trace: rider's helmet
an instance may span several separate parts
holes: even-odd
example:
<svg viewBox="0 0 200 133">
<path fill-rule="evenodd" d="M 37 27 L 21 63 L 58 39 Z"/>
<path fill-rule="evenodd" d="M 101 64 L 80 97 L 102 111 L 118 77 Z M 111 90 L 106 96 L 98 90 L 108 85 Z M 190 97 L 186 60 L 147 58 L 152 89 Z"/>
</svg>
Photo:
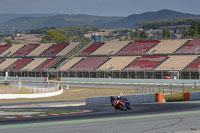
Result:
<svg viewBox="0 0 200 133">
<path fill-rule="evenodd" d="M 122 98 L 119 96 L 117 96 L 117 99 L 120 100 Z"/>
</svg>

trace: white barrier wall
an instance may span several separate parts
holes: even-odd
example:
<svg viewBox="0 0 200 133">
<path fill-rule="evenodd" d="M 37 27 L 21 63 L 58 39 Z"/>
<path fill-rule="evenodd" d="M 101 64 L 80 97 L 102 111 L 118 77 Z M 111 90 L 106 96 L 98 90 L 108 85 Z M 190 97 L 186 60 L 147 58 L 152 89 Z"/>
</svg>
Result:
<svg viewBox="0 0 200 133">
<path fill-rule="evenodd" d="M 190 92 L 190 100 L 200 100 L 200 91 L 193 91 L 195 92 Z"/>
<path fill-rule="evenodd" d="M 125 95 L 121 96 L 124 97 L 128 99 L 128 100 L 131 104 L 142 103 L 154 103 L 155 101 L 155 94 L 139 94 L 137 95 Z M 86 105 L 103 105 L 110 104 L 110 96 L 104 96 L 102 97 L 96 97 L 86 98 Z M 115 98 L 118 96 L 114 96 Z"/>
<path fill-rule="evenodd" d="M 34 94 L 0 94 L 0 99 L 10 99 L 25 98 L 43 98 L 48 97 L 55 96 L 59 95 L 63 93 L 63 89 L 60 90 L 55 92 L 44 93 Z"/>
</svg>

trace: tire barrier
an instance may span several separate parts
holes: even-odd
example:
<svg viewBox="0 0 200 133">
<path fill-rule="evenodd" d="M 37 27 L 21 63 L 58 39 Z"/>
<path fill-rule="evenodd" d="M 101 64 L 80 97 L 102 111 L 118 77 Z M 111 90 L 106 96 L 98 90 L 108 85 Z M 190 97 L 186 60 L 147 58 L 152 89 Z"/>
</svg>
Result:
<svg viewBox="0 0 200 133">
<path fill-rule="evenodd" d="M 189 101 L 200 100 L 200 91 L 194 91 L 192 92 L 185 92 L 184 95 L 184 101 Z"/>
<path fill-rule="evenodd" d="M 164 98 L 163 93 L 156 93 L 155 96 L 155 101 L 158 102 L 166 102 Z"/>
<path fill-rule="evenodd" d="M 193 91 L 195 92 L 190 92 L 190 98 L 191 102 L 193 100 L 200 100 L 200 91 Z"/>
<path fill-rule="evenodd" d="M 190 101 L 190 92 L 185 92 L 184 95 L 184 101 Z"/>
<path fill-rule="evenodd" d="M 154 103 L 155 101 L 155 94 L 139 94 L 137 95 L 124 95 L 121 97 L 125 98 L 129 99 L 128 100 L 131 104 L 142 103 Z M 110 104 L 110 96 L 103 96 L 101 97 L 96 97 L 86 98 L 86 105 L 106 105 Z M 118 96 L 113 96 L 116 97 Z"/>
</svg>

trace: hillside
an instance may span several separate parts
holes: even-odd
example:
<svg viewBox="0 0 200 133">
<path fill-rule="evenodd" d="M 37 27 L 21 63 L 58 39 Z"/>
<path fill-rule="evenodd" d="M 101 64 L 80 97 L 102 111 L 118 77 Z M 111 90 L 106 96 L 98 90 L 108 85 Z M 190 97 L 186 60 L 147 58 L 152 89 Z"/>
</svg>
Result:
<svg viewBox="0 0 200 133">
<path fill-rule="evenodd" d="M 58 27 L 62 26 L 79 25 L 92 25 L 109 28 L 134 28 L 138 26 L 137 23 L 152 21 L 165 19 L 180 18 L 200 17 L 200 15 L 197 15 L 185 13 L 164 9 L 159 11 L 153 12 L 147 12 L 140 14 L 133 14 L 127 17 L 112 17 L 96 16 L 92 15 L 76 14 L 72 15 L 64 14 L 55 14 L 46 15 L 42 14 L 28 15 L 20 16 L 12 15 L 6 14 L 8 15 L 0 15 L 0 19 L 2 19 L 0 22 L 0 30 L 10 30 L 13 26 L 17 29 L 24 30 L 34 29 L 46 27 Z M 8 21 L 5 22 L 6 18 Z M 14 17 L 14 19 L 11 18 Z"/>
<path fill-rule="evenodd" d="M 107 24 L 106 27 L 121 28 L 121 27 L 126 28 L 132 28 L 137 27 L 137 23 L 149 21 L 153 21 L 157 20 L 168 19 L 177 18 L 200 17 L 200 15 L 189 14 L 187 13 L 183 13 L 175 11 L 164 9 L 165 10 L 161 10 L 156 12 L 148 12 L 140 14 L 133 14 L 121 20 L 111 23 Z"/>
<path fill-rule="evenodd" d="M 73 15 L 69 15 L 65 14 L 67 15 L 61 15 L 42 17 L 22 17 L 11 20 L 1 23 L 0 24 L 0 29 L 4 29 L 5 30 L 11 28 L 9 27 L 14 27 L 17 29 L 23 30 L 26 29 L 35 29 L 45 27 L 57 27 L 61 26 L 80 25 L 101 25 L 105 23 L 108 23 L 122 19 L 122 17 L 107 17 L 97 16 L 78 14 Z"/>
<path fill-rule="evenodd" d="M 200 17 L 191 17 L 189 18 L 181 18 L 167 19 L 152 21 L 138 23 L 139 26 L 144 29 L 155 29 L 164 28 L 169 27 L 167 28 L 174 27 L 181 27 L 185 28 L 184 27 L 192 25 L 195 22 L 200 22 Z"/>
<path fill-rule="evenodd" d="M 4 22 L 18 18 L 25 17 L 43 17 L 52 16 L 59 15 L 55 13 L 53 14 L 13 14 L 9 13 L 11 14 L 0 14 L 0 23 Z"/>
</svg>

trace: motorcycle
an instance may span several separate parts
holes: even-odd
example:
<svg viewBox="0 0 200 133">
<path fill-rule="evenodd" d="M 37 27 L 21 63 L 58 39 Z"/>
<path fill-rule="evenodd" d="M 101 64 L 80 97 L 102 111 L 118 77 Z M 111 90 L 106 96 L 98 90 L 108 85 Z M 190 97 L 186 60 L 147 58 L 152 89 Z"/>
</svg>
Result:
<svg viewBox="0 0 200 133">
<path fill-rule="evenodd" d="M 131 110 L 132 108 L 130 104 L 131 103 L 129 103 L 127 98 L 123 98 L 123 102 L 124 102 L 127 108 L 127 109 Z"/>
<path fill-rule="evenodd" d="M 115 110 L 120 109 L 118 110 L 127 111 L 127 109 L 131 110 L 132 109 L 130 103 L 129 104 L 128 99 L 124 98 L 117 99 L 112 96 L 111 95 L 110 100 L 111 105 L 115 107 Z"/>
</svg>

